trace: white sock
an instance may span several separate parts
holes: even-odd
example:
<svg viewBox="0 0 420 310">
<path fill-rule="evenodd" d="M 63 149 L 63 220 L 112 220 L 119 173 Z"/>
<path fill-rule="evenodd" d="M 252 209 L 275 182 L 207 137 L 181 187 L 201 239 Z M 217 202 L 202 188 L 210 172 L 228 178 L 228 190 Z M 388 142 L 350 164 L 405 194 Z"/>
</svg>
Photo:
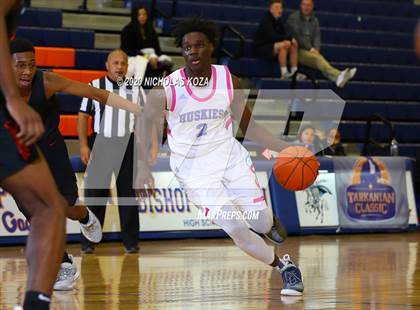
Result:
<svg viewBox="0 0 420 310">
<path fill-rule="evenodd" d="M 282 76 L 286 74 L 288 74 L 288 70 L 287 67 L 281 67 L 281 72 Z"/>
<path fill-rule="evenodd" d="M 291 73 L 292 75 L 299 69 L 297 67 L 291 67 Z"/>
</svg>

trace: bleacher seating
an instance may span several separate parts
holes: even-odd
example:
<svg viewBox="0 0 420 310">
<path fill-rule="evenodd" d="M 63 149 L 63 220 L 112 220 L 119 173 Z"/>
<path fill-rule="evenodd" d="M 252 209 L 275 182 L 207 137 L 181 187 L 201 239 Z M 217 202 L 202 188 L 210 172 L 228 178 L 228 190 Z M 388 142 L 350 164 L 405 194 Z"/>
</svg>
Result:
<svg viewBox="0 0 420 310">
<path fill-rule="evenodd" d="M 358 64 L 358 69 L 357 80 L 362 81 L 406 82 L 413 83 L 420 83 L 420 76 L 417 68 L 412 66 L 403 66 L 384 64 L 367 63 L 365 64 Z M 224 62 L 229 65 L 230 71 L 240 76 L 267 77 L 276 77 L 280 76 L 280 70 L 278 66 L 273 66 L 273 62 L 252 58 L 243 58 L 237 61 L 225 60 Z M 345 63 L 337 62 L 332 62 L 332 64 L 339 68 L 343 68 L 352 65 L 351 60 Z"/>
<path fill-rule="evenodd" d="M 17 28 L 16 37 L 24 38 L 30 40 L 36 45 L 43 46 L 60 47 L 83 48 L 91 49 L 94 48 L 94 31 L 88 30 L 81 30 L 48 28 L 32 27 L 27 27 L 21 26 Z"/>
<path fill-rule="evenodd" d="M 106 75 L 106 71 L 100 70 L 89 70 L 67 69 L 53 69 L 53 73 L 54 72 L 63 76 L 67 78 L 86 83 L 88 83 L 93 80 L 102 77 Z"/>
<path fill-rule="evenodd" d="M 420 148 L 420 138 L 416 133 L 420 128 L 420 63 L 413 52 L 412 46 L 413 42 L 412 33 L 417 19 L 420 15 L 420 6 L 414 6 L 410 0 L 391 0 L 381 1 L 359 0 L 324 0 L 316 2 L 316 14 L 320 21 L 322 34 L 322 54 L 339 68 L 355 66 L 359 68 L 355 79 L 343 89 L 337 89 L 332 83 L 322 79 L 319 84 L 321 88 L 331 88 L 346 100 L 347 104 L 343 116 L 341 127 L 343 140 L 352 143 L 359 143 L 364 140 L 366 119 L 373 113 L 379 113 L 390 119 L 395 125 L 398 140 L 401 144 L 401 154 L 414 156 Z M 222 58 L 222 63 L 228 65 L 234 74 L 250 80 L 255 88 L 288 88 L 291 83 L 278 80 L 280 73 L 276 63 L 256 59 L 253 50 L 253 38 L 257 25 L 266 11 L 266 1 L 256 0 L 205 0 L 201 1 L 177 1 L 174 19 L 164 21 L 163 34 L 168 36 L 176 22 L 185 17 L 201 15 L 213 19 L 219 26 L 232 25 L 246 37 L 244 58 L 236 60 Z M 60 10 L 33 8 L 27 11 L 17 35 L 29 39 L 39 47 L 63 47 L 74 49 L 74 55 L 52 61 L 49 57 L 39 62 L 40 66 L 68 69 L 67 74 L 75 74 L 80 81 L 95 77 L 85 70 L 104 70 L 104 64 L 108 51 L 95 49 L 95 34 L 101 34 L 100 22 L 84 29 L 63 28 L 63 14 Z M 61 111 L 67 115 L 77 113 L 80 102 L 80 98 L 59 94 Z M 225 47 L 230 50 L 238 50 L 239 40 L 229 35 L 225 41 Z M 299 0 L 285 0 L 285 17 L 298 7 Z M 169 0 L 159 0 L 158 5 L 162 11 L 169 12 L 173 2 Z M 373 133 L 378 140 L 385 138 L 386 133 L 380 125 L 375 125 Z M 129 2 L 140 2 L 150 8 L 152 0 L 130 0 Z M 312 88 L 311 83 L 304 81 L 297 84 L 299 88 Z M 102 32 L 117 34 L 110 25 Z M 96 14 L 89 11 L 89 20 Z M 168 53 L 173 55 L 174 48 L 168 49 Z M 74 16 L 75 11 L 72 11 L 65 16 Z M 116 16 L 121 14 L 120 8 Z M 130 15 L 127 9 L 125 15 Z M 74 64 L 69 60 L 73 58 Z"/>
<path fill-rule="evenodd" d="M 77 120 L 77 115 L 60 115 L 60 120 L 59 129 L 61 134 L 66 137 L 74 137 L 78 135 L 77 130 L 77 124 L 78 118 Z M 90 116 L 88 119 L 88 127 L 87 125 L 88 130 L 88 134 L 89 136 L 92 132 L 92 119 Z"/>
<path fill-rule="evenodd" d="M 20 25 L 24 26 L 41 27 L 53 27 L 58 28 L 62 27 L 62 14 L 61 10 L 51 9 L 43 9 L 41 10 L 37 9 L 29 8 L 25 10 L 24 17 L 20 20 Z"/>
<path fill-rule="evenodd" d="M 75 65 L 75 48 L 67 48 L 45 47 L 35 47 L 35 53 L 36 65 L 40 67 L 64 67 L 73 68 Z"/>
</svg>

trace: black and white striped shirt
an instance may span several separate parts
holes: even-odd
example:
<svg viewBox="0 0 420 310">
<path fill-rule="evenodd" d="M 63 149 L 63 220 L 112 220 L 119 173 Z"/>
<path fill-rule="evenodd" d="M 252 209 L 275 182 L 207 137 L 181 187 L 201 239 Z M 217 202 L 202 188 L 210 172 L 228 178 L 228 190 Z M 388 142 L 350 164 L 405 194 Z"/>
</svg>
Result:
<svg viewBox="0 0 420 310">
<path fill-rule="evenodd" d="M 100 134 L 107 138 L 116 137 L 123 137 L 130 134 L 134 131 L 134 115 L 123 110 L 104 105 L 95 100 L 84 98 L 81 103 L 80 112 L 89 114 L 93 116 L 92 129 L 96 134 Z M 99 79 L 94 80 L 88 84 L 94 87 L 114 92 L 120 96 L 135 103 L 144 106 L 146 96 L 143 89 L 139 87 L 131 87 L 130 85 L 119 87 L 117 83 L 105 76 Z"/>
</svg>

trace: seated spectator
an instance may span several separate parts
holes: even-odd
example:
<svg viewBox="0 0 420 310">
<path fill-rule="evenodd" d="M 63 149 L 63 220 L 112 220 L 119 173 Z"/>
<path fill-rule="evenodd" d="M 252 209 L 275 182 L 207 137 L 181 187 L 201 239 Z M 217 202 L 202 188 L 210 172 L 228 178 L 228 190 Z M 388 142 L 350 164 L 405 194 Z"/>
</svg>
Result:
<svg viewBox="0 0 420 310">
<path fill-rule="evenodd" d="M 170 71 L 172 67 L 172 61 L 170 57 L 166 55 L 162 55 L 157 34 L 153 26 L 152 22 L 148 17 L 148 10 L 143 6 L 132 8 L 131 22 L 124 27 L 120 35 L 121 41 L 121 48 L 129 57 L 128 65 L 129 65 L 127 76 L 130 77 L 134 75 L 137 79 L 141 79 L 145 76 L 162 76 L 165 71 Z"/>
<path fill-rule="evenodd" d="M 316 152 L 315 151 L 314 145 L 316 137 L 315 132 L 315 128 L 310 125 L 304 125 L 299 131 L 297 136 L 297 140 L 293 142 L 293 144 L 298 145 L 302 145 L 306 147 L 312 151 L 312 152 Z"/>
<path fill-rule="evenodd" d="M 282 19 L 283 9 L 283 0 L 270 0 L 269 11 L 261 22 L 257 30 L 255 37 L 255 51 L 257 56 L 269 60 L 277 59 L 280 66 L 281 74 L 281 79 L 286 79 L 292 76 L 297 71 L 298 59 L 298 45 L 296 40 L 288 35 L 286 32 L 285 26 Z M 291 72 L 289 73 L 287 65 L 287 61 L 288 55 L 290 58 Z"/>
<path fill-rule="evenodd" d="M 301 143 L 307 145 L 311 145 L 314 143 L 315 137 L 315 130 L 312 126 L 308 125 L 306 125 L 302 127 L 302 128 L 299 132 L 297 138 L 298 138 L 297 143 Z"/>
<path fill-rule="evenodd" d="M 299 45 L 299 51 L 298 53 L 299 63 L 305 66 L 319 70 L 326 78 L 336 83 L 337 87 L 344 87 L 349 80 L 353 78 L 357 70 L 356 68 L 349 69 L 349 67 L 342 71 L 335 68 L 324 58 L 320 52 L 321 42 L 321 36 L 319 24 L 317 17 L 313 15 L 314 5 L 314 0 L 301 0 L 300 5 L 300 10 L 291 14 L 288 19 L 286 24 L 286 28 L 289 34 L 296 39 Z"/>
<path fill-rule="evenodd" d="M 346 156 L 346 154 L 343 146 L 341 143 L 341 135 L 338 129 L 333 128 L 329 131 L 327 139 L 328 144 L 332 144 L 329 147 L 324 150 L 324 154 L 326 155 L 337 156 Z"/>
<path fill-rule="evenodd" d="M 324 136 L 325 136 L 324 132 L 318 129 L 315 129 L 315 127 L 309 124 L 310 125 L 304 125 L 300 130 L 297 136 L 297 140 L 292 144 L 298 145 L 302 145 L 306 147 L 314 153 L 314 154 L 319 155 L 324 155 L 324 151 L 317 151 L 324 149 L 322 141 Z"/>
</svg>

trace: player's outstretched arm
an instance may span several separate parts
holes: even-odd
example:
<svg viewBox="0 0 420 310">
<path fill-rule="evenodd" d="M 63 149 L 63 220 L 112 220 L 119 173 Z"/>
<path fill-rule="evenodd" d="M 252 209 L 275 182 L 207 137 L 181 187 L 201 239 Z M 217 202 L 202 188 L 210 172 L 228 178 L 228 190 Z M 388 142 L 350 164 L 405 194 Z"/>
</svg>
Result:
<svg viewBox="0 0 420 310">
<path fill-rule="evenodd" d="M 157 159 L 160 147 L 158 137 L 159 137 L 157 128 L 158 124 L 156 123 L 154 123 L 151 130 L 151 143 L 149 153 L 148 164 L 151 166 L 153 166 L 157 163 Z"/>
<path fill-rule="evenodd" d="M 282 140 L 275 137 L 268 131 L 263 127 L 257 124 L 253 117 L 251 112 L 249 108 L 246 103 L 246 99 L 240 82 L 237 77 L 232 75 L 232 79 L 234 87 L 234 96 L 231 108 L 233 116 L 239 123 L 239 126 L 246 137 L 258 143 L 263 145 L 269 149 L 275 151 L 279 152 L 288 146 L 288 144 Z"/>
<path fill-rule="evenodd" d="M 109 105 L 113 107 L 122 109 L 135 114 L 135 115 L 139 115 L 142 108 L 134 103 L 106 90 L 99 89 L 82 82 L 71 80 L 54 73 L 49 72 L 45 72 L 44 77 L 45 85 L 47 92 L 47 98 L 58 92 L 61 92 L 81 97 L 85 97 Z"/>
<path fill-rule="evenodd" d="M 134 187 L 138 196 L 140 197 L 144 197 L 152 194 L 154 186 L 154 181 L 150 171 L 150 164 L 148 161 L 153 138 L 157 138 L 156 132 L 157 132 L 156 126 L 159 122 L 159 120 L 163 115 L 166 99 L 164 89 L 160 87 L 155 87 L 149 92 L 143 112 L 136 120 L 135 131 L 136 140 L 137 167 Z"/>
</svg>

